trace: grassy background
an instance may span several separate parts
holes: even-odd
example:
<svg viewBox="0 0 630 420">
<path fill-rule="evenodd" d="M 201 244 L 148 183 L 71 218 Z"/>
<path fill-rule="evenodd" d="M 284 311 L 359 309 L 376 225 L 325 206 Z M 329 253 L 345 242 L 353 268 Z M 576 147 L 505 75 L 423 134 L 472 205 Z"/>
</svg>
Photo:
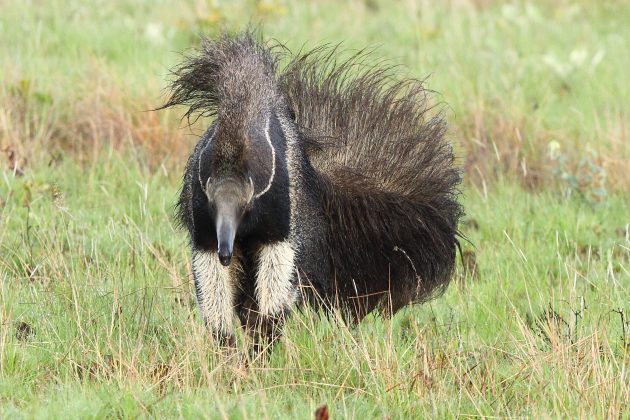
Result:
<svg viewBox="0 0 630 420">
<path fill-rule="evenodd" d="M 318 406 L 326 403 L 333 417 L 521 416 L 627 418 L 630 396 L 630 271 L 629 194 L 630 49 L 630 4 L 621 1 L 497 2 L 488 0 L 439 2 L 374 0 L 299 2 L 278 1 L 190 2 L 116 0 L 108 2 L 53 1 L 44 3 L 7 0 L 0 7 L 0 417 L 64 416 L 311 417 Z M 425 79 L 446 113 L 465 174 L 463 198 L 467 214 L 461 228 L 474 245 L 464 245 L 463 262 L 448 293 L 427 305 L 406 309 L 391 320 L 371 317 L 354 330 L 308 311 L 296 315 L 269 360 L 258 360 L 246 367 L 239 360 L 220 358 L 208 342 L 193 301 L 185 235 L 173 226 L 172 212 L 184 160 L 207 121 L 182 129 L 177 111 L 145 112 L 161 103 L 167 70 L 201 34 L 241 28 L 250 21 L 263 27 L 265 35 L 287 43 L 292 49 L 342 41 L 348 49 L 379 45 L 378 54 L 405 65 L 404 73 Z"/>
</svg>

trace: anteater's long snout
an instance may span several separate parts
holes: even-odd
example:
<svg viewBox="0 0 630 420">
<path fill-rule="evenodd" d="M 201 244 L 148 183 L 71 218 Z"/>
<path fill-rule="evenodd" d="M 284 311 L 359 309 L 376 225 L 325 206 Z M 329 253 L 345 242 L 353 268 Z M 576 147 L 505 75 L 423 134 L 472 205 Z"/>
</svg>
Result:
<svg viewBox="0 0 630 420">
<path fill-rule="evenodd" d="M 223 266 L 227 266 L 230 264 L 233 253 L 234 240 L 237 229 L 237 222 L 235 212 L 229 211 L 220 211 L 217 215 L 216 223 L 217 245 L 218 249 L 217 250 L 218 256 L 220 261 Z"/>
<path fill-rule="evenodd" d="M 217 251 L 220 262 L 224 266 L 229 266 L 233 255 L 235 237 L 237 232 L 239 223 L 241 218 L 241 214 L 238 196 L 230 192 L 221 189 L 217 191 L 215 202 L 216 207 L 215 222 L 217 245 Z"/>
<path fill-rule="evenodd" d="M 215 223 L 217 243 L 217 251 L 220 262 L 224 266 L 229 266 L 233 256 L 235 237 L 248 202 L 251 198 L 253 193 L 249 185 L 245 185 L 230 178 L 222 180 L 214 185 L 210 185 L 210 179 L 206 188 L 208 197 L 215 209 Z"/>
</svg>

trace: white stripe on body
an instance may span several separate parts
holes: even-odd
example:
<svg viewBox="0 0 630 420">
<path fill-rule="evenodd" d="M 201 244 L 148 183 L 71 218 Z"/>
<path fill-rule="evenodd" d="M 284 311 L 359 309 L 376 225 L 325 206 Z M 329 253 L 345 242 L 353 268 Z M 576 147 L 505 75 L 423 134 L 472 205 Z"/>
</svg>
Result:
<svg viewBox="0 0 630 420">
<path fill-rule="evenodd" d="M 234 257 L 229 267 L 221 265 L 215 252 L 203 251 L 193 251 L 192 267 L 197 293 L 197 298 L 201 313 L 207 327 L 214 333 L 222 333 L 228 335 L 234 334 L 233 318 L 234 314 L 234 305 L 236 285 L 236 273 L 240 268 L 238 260 Z"/>
<path fill-rule="evenodd" d="M 276 168 L 276 160 L 275 149 L 271 141 L 269 133 L 270 123 L 270 117 L 268 117 L 266 122 L 265 129 L 265 137 L 268 144 L 271 150 L 272 157 L 271 168 L 271 173 L 267 184 L 265 188 L 260 192 L 253 197 L 257 199 L 263 195 L 270 190 L 274 180 Z"/>
<path fill-rule="evenodd" d="M 297 292 L 295 284 L 294 277 L 296 270 L 294 263 L 295 257 L 295 252 L 292 244 L 288 241 L 284 241 L 273 244 L 264 246 L 258 253 L 257 258 L 257 271 L 255 292 L 259 307 L 260 314 L 264 316 L 272 316 L 281 314 L 295 303 L 297 296 Z"/>
<path fill-rule="evenodd" d="M 203 155 L 206 150 L 210 145 L 214 138 L 216 131 L 216 126 L 213 130 L 212 134 L 208 140 L 207 144 L 205 146 L 201 151 L 198 160 L 198 178 L 202 191 L 207 194 L 207 190 L 203 181 L 202 182 L 201 173 L 201 167 Z"/>
</svg>

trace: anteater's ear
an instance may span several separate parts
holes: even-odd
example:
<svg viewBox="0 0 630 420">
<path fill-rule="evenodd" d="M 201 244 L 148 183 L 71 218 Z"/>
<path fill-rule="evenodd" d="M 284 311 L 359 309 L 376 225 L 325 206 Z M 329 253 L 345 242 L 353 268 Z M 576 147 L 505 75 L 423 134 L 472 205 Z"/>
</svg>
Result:
<svg viewBox="0 0 630 420">
<path fill-rule="evenodd" d="M 294 122 L 296 122 L 296 114 L 295 110 L 291 107 L 287 107 L 287 110 L 289 118 Z"/>
<path fill-rule="evenodd" d="M 213 184 L 212 179 L 210 176 L 207 180 L 205 185 L 204 188 L 205 193 L 209 200 L 213 200 Z"/>
</svg>

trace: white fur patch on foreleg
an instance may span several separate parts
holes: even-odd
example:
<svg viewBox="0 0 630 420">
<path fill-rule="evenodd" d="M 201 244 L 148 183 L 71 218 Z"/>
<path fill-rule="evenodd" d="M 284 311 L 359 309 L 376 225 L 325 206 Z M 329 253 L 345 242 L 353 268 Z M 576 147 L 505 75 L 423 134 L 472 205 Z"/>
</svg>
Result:
<svg viewBox="0 0 630 420">
<path fill-rule="evenodd" d="M 229 268 L 221 265 L 216 253 L 204 251 L 193 251 L 192 267 L 197 293 L 197 298 L 202 316 L 207 326 L 211 331 L 216 333 L 233 334 L 234 300 L 235 287 L 236 283 L 233 270 L 237 269 L 238 261 L 233 260 Z"/>
<path fill-rule="evenodd" d="M 297 297 L 297 293 L 294 278 L 296 269 L 294 264 L 295 252 L 293 245 L 288 241 L 284 241 L 273 244 L 264 246 L 259 252 L 257 256 L 257 272 L 255 293 L 258 301 L 259 310 L 262 315 L 277 315 L 290 308 L 294 303 Z"/>
</svg>

